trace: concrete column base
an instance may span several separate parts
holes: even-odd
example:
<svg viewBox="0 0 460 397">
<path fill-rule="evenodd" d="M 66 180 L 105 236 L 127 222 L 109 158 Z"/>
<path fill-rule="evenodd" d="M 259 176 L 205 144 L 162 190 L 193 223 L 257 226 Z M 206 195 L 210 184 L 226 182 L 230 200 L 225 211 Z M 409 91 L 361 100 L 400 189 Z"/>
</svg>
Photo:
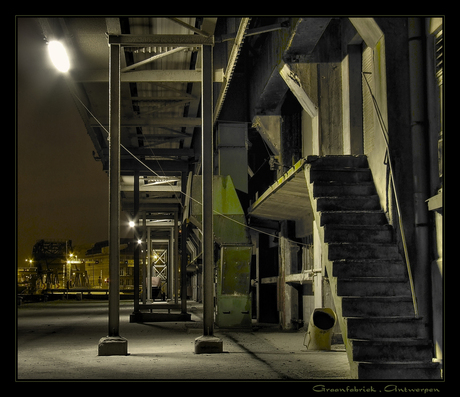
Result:
<svg viewBox="0 0 460 397">
<path fill-rule="evenodd" d="M 120 336 L 115 337 L 104 337 L 99 340 L 98 349 L 98 356 L 124 355 L 128 355 L 128 340 Z"/>
<path fill-rule="evenodd" d="M 223 340 L 217 337 L 213 336 L 206 336 L 204 335 L 195 339 L 195 354 L 223 353 Z"/>
</svg>

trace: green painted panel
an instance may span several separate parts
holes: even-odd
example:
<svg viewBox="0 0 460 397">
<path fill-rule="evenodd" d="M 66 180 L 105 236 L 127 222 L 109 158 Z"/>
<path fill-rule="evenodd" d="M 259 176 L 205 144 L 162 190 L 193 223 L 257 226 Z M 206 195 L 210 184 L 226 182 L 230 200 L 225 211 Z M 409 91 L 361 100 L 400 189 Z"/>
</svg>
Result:
<svg viewBox="0 0 460 397">
<path fill-rule="evenodd" d="M 221 268 L 222 268 L 221 275 L 222 284 L 221 293 L 225 295 L 248 295 L 250 290 L 250 268 L 252 251 L 252 247 L 226 247 L 222 247 Z"/>
</svg>

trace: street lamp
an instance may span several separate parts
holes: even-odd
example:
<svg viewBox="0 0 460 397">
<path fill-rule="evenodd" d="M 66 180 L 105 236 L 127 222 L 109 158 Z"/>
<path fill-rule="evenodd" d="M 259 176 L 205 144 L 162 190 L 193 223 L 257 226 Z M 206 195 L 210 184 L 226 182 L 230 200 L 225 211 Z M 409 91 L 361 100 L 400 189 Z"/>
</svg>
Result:
<svg viewBox="0 0 460 397">
<path fill-rule="evenodd" d="M 68 56 L 65 48 L 61 42 L 57 41 L 50 41 L 48 44 L 48 51 L 52 62 L 57 69 L 62 72 L 66 72 L 70 69 L 70 64 Z"/>
</svg>

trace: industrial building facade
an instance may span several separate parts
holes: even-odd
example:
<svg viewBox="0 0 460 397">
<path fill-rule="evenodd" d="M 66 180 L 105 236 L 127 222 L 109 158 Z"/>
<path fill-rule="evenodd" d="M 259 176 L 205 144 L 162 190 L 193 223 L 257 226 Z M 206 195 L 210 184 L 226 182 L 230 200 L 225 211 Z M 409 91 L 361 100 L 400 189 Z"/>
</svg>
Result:
<svg viewBox="0 0 460 397">
<path fill-rule="evenodd" d="M 38 21 L 46 38 L 64 41 L 74 63 L 66 79 L 104 170 L 110 176 L 109 256 L 120 265 L 119 239 L 119 209 L 129 213 L 133 220 L 132 266 L 127 266 L 134 294 L 132 321 L 155 321 L 152 276 L 166 279 L 165 297 L 171 300 L 171 310 L 181 310 L 175 319 L 186 319 L 186 297 L 205 302 L 204 335 L 212 337 L 212 327 L 230 328 L 250 327 L 253 322 L 279 324 L 284 330 L 306 326 L 315 308 L 333 308 L 338 319 L 333 332 L 344 340 L 353 378 L 439 378 L 443 346 L 443 59 L 443 18 L 434 17 L 270 17 L 110 18 L 42 18 Z M 165 262 L 152 266 L 164 254 Z M 89 253 L 88 264 L 98 255 Z"/>
</svg>

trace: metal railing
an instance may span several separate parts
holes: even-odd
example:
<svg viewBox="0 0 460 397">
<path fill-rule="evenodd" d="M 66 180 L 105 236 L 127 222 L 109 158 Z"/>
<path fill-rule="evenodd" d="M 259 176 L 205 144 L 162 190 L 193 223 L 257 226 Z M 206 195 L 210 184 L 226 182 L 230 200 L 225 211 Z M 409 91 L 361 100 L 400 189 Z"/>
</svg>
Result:
<svg viewBox="0 0 460 397">
<path fill-rule="evenodd" d="M 403 224 L 397 192 L 390 154 L 388 135 L 388 131 L 386 127 L 376 99 L 373 94 L 372 90 L 365 74 L 372 74 L 369 72 L 362 72 L 363 77 L 369 90 L 382 132 L 386 146 L 386 151 L 390 172 L 390 177 L 392 184 L 398 216 L 398 220 L 404 252 L 411 292 L 414 309 L 415 317 L 419 317 L 418 308 L 415 291 L 410 262 L 404 230 Z"/>
</svg>

